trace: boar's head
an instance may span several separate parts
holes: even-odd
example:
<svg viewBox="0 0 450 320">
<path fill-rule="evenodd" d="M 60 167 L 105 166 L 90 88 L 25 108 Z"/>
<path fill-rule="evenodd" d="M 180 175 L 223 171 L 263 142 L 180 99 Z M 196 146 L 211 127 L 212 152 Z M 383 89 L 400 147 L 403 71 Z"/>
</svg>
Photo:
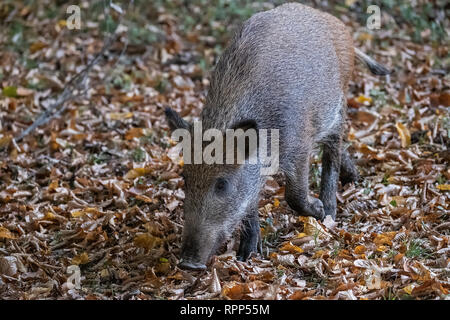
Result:
<svg viewBox="0 0 450 320">
<path fill-rule="evenodd" d="M 208 164 L 204 163 L 196 164 L 184 164 L 183 173 L 185 184 L 184 217 L 184 225 L 182 237 L 182 247 L 180 268 L 199 270 L 205 269 L 207 261 L 229 237 L 251 209 L 257 210 L 257 204 L 260 187 L 263 181 L 257 164 L 249 164 L 247 160 L 242 164 Z M 180 117 L 177 113 L 170 109 L 166 109 L 166 116 L 172 130 L 179 129 L 184 129 L 192 131 L 192 126 Z M 232 128 L 246 130 L 255 124 L 244 120 Z M 249 153 L 247 148 L 246 157 L 248 158 Z"/>
</svg>

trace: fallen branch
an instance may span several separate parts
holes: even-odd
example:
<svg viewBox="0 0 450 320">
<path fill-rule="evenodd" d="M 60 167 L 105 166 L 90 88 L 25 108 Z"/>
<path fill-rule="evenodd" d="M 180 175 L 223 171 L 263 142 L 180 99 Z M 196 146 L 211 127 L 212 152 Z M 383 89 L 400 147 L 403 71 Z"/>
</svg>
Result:
<svg viewBox="0 0 450 320">
<path fill-rule="evenodd" d="M 110 47 L 112 43 L 116 40 L 117 34 L 113 34 L 105 42 L 101 50 L 84 69 L 71 78 L 64 88 L 62 92 L 53 104 L 49 107 L 26 129 L 14 140 L 16 141 L 20 141 L 32 132 L 38 127 L 46 123 L 55 116 L 61 113 L 65 107 L 65 103 L 84 94 L 88 89 L 83 88 L 89 73 L 94 66 L 102 59 L 103 55 Z"/>
<path fill-rule="evenodd" d="M 117 39 L 118 33 L 114 32 L 106 39 L 102 48 L 85 68 L 72 77 L 64 87 L 62 92 L 53 104 L 49 107 L 27 128 L 16 138 L 12 140 L 15 142 L 19 142 L 26 136 L 33 132 L 38 127 L 45 124 L 65 110 L 67 106 L 67 102 L 84 95 L 88 88 L 84 87 L 88 78 L 89 73 L 92 69 L 103 57 L 105 53 Z M 125 47 L 122 51 L 119 57 L 120 58 L 126 49 L 126 44 Z M 118 26 L 121 22 L 123 17 L 123 11 L 122 14 Z M 119 11 L 115 8 L 116 11 Z"/>
</svg>

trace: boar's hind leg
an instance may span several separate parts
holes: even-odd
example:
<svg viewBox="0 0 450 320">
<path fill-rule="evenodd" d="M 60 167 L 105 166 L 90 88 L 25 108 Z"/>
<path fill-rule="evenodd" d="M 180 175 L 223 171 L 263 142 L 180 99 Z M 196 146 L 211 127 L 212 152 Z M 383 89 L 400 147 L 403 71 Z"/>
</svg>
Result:
<svg viewBox="0 0 450 320">
<path fill-rule="evenodd" d="M 322 201 L 326 215 L 330 215 L 334 220 L 336 215 L 336 194 L 338 182 L 340 166 L 341 164 L 341 138 L 339 134 L 332 134 L 324 141 L 323 148 L 322 165 L 321 188 L 319 197 Z"/>
<path fill-rule="evenodd" d="M 291 208 L 301 215 L 308 216 L 312 216 L 321 221 L 325 216 L 324 208 L 321 200 L 313 197 L 309 197 L 309 164 L 310 150 L 307 146 L 303 145 L 303 152 L 293 161 L 294 167 L 287 170 L 285 170 L 286 178 L 286 186 L 285 197 L 287 202 Z"/>
<path fill-rule="evenodd" d="M 348 151 L 349 150 L 343 149 L 341 152 L 340 178 L 342 185 L 360 180 L 360 176 Z"/>
<path fill-rule="evenodd" d="M 240 239 L 240 244 L 238 252 L 238 259 L 241 261 L 245 261 L 249 257 L 252 252 L 256 252 L 258 251 L 262 253 L 260 232 L 259 217 L 257 207 L 251 211 L 250 215 L 245 218 L 242 223 Z"/>
</svg>

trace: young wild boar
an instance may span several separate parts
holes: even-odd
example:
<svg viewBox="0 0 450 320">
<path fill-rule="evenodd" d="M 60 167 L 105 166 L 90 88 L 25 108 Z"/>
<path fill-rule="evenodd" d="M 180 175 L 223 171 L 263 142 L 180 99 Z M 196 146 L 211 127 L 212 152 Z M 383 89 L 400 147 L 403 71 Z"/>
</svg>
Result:
<svg viewBox="0 0 450 320">
<path fill-rule="evenodd" d="M 347 151 L 342 149 L 343 124 L 346 113 L 346 100 L 345 95 L 353 70 L 355 56 L 366 64 L 374 74 L 387 75 L 389 71 L 353 46 L 352 37 L 345 25 L 333 16 L 300 4 L 289 3 L 268 11 L 255 14 L 240 27 L 215 67 L 205 105 L 201 115 L 203 130 L 215 128 L 225 134 L 225 129 L 279 129 L 279 165 L 286 178 L 285 198 L 290 207 L 300 215 L 311 216 L 321 220 L 328 214 L 334 219 L 336 214 L 336 193 L 339 175 L 342 183 L 357 180 L 358 174 Z M 260 174 L 260 164 L 251 164 L 247 162 L 243 164 L 184 164 L 185 194 L 184 204 L 185 220 L 180 267 L 195 270 L 205 269 L 207 261 L 232 233 L 241 224 L 241 234 L 238 258 L 245 261 L 252 252 L 257 251 L 259 243 L 258 197 L 266 177 Z M 310 152 L 319 143 L 323 145 L 321 187 L 319 199 L 310 196 L 308 182 Z M 177 113 L 168 108 L 165 113 L 171 129 L 183 128 L 193 131 L 192 125 L 183 120 Z"/>
</svg>

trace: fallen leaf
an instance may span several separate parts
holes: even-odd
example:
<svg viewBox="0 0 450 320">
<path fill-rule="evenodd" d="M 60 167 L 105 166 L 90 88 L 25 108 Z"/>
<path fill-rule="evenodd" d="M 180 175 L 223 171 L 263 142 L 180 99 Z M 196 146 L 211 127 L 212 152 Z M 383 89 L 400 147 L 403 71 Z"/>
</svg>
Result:
<svg viewBox="0 0 450 320">
<path fill-rule="evenodd" d="M 143 248 L 147 250 L 150 250 L 161 243 L 161 239 L 157 237 L 155 237 L 148 233 L 144 233 L 144 234 L 137 235 L 134 239 L 134 244 L 138 247 Z"/>
<path fill-rule="evenodd" d="M 11 231 L 1 226 L 0 227 L 0 239 L 16 239 L 16 237 L 10 232 Z"/>
<path fill-rule="evenodd" d="M 16 257 L 12 256 L 2 256 L 4 257 L 0 257 L 0 275 L 3 274 L 12 277 L 16 275 L 18 271 L 18 267 L 17 265 L 18 261 Z"/>
<path fill-rule="evenodd" d="M 78 265 L 85 264 L 89 262 L 89 257 L 87 253 L 85 252 L 82 253 L 78 255 L 73 258 L 71 264 L 74 265 Z"/>
<path fill-rule="evenodd" d="M 234 281 L 224 285 L 221 294 L 224 298 L 231 300 L 239 300 L 243 297 L 245 289 L 243 284 Z"/>
<path fill-rule="evenodd" d="M 275 208 L 278 208 L 280 205 L 280 201 L 276 198 L 275 197 L 274 202 L 273 204 Z"/>
<path fill-rule="evenodd" d="M 4 96 L 9 97 L 17 97 L 17 87 L 11 86 L 8 86 L 4 87 L 2 92 Z"/>
<path fill-rule="evenodd" d="M 295 245 L 294 245 L 289 241 L 280 248 L 280 251 L 286 251 L 292 253 L 303 253 L 304 251 L 303 249 Z"/>
<path fill-rule="evenodd" d="M 213 293 L 220 293 L 222 289 L 221 286 L 220 281 L 218 277 L 216 268 L 213 269 L 213 270 L 211 282 L 210 287 L 210 291 Z"/>
<path fill-rule="evenodd" d="M 124 177 L 124 179 L 129 180 L 136 179 L 134 178 L 140 177 L 146 175 L 152 171 L 152 169 L 148 167 L 143 167 L 145 168 L 139 168 L 131 169 Z"/>
<path fill-rule="evenodd" d="M 136 128 L 132 127 L 134 128 L 129 129 L 127 133 L 125 135 L 125 139 L 127 140 L 131 140 L 134 138 L 139 138 L 143 136 L 144 136 L 144 132 L 143 128 Z"/>
<path fill-rule="evenodd" d="M 359 246 L 355 247 L 354 252 L 357 254 L 361 254 L 365 252 L 366 252 L 367 248 L 363 245 L 357 245 Z"/>
<path fill-rule="evenodd" d="M 29 49 L 31 54 L 32 54 L 48 46 L 47 44 L 41 41 L 38 41 L 31 44 Z"/>
<path fill-rule="evenodd" d="M 133 117 L 133 113 L 131 112 L 126 112 L 124 113 L 109 113 L 109 118 L 112 120 L 121 120 L 128 119 Z"/>
<path fill-rule="evenodd" d="M 359 95 L 361 96 L 357 96 L 359 97 L 355 99 L 358 103 L 361 103 L 366 105 L 370 105 L 372 103 L 372 99 L 371 97 L 367 97 L 363 95 Z"/>
<path fill-rule="evenodd" d="M 403 124 L 399 122 L 397 122 L 396 125 L 397 131 L 400 136 L 401 142 L 402 147 L 405 148 L 411 144 L 411 135 L 409 129 Z"/>
<path fill-rule="evenodd" d="M 0 138 L 0 148 L 3 148 L 8 146 L 12 140 L 12 137 L 10 135 L 6 135 Z"/>
<path fill-rule="evenodd" d="M 309 236 L 317 237 L 321 239 L 328 239 L 331 237 L 329 233 L 325 231 L 325 230 L 317 221 L 314 217 L 306 217 L 300 216 L 298 219 L 304 223 L 304 233 Z"/>
</svg>

